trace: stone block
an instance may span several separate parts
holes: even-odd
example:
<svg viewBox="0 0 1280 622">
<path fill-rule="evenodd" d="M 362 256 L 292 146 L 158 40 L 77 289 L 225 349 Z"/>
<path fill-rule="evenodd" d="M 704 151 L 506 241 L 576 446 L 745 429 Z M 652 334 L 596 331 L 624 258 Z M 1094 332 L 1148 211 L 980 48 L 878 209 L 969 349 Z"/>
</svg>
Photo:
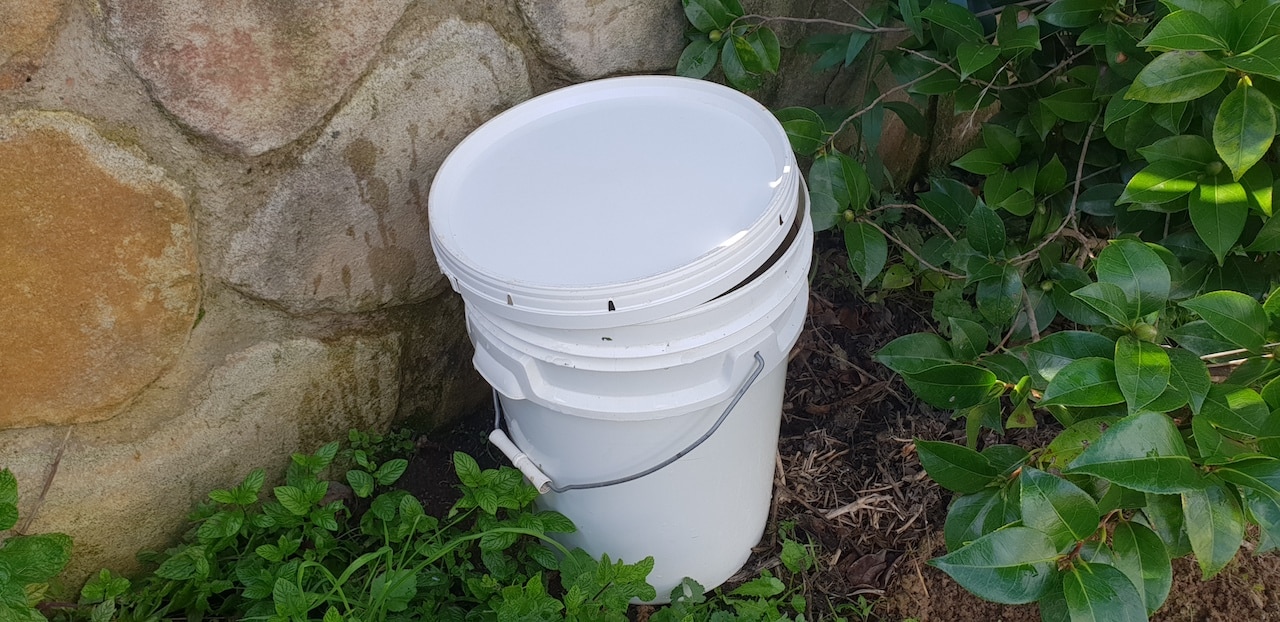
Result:
<svg viewBox="0 0 1280 622">
<path fill-rule="evenodd" d="M 686 42 L 683 33 L 687 24 L 679 3 L 668 0 L 518 0 L 518 6 L 546 59 L 573 80 L 587 80 L 615 74 L 668 71 L 674 68 Z"/>
<path fill-rule="evenodd" d="M 285 174 L 264 207 L 250 217 L 247 227 L 233 236 L 219 264 L 222 279 L 249 295 L 275 302 L 296 313 L 325 311 L 356 312 L 422 301 L 444 290 L 443 278 L 436 266 L 428 238 L 427 200 L 428 180 L 447 154 L 467 133 L 498 112 L 529 96 L 531 86 L 522 53 L 487 24 L 448 19 L 423 35 L 398 43 L 369 75 L 291 172 Z"/>
<path fill-rule="evenodd" d="M 241 154 L 256 155 L 281 147 L 321 121 L 376 55 L 382 42 L 410 0 L 331 0 L 324 2 L 293 0 L 104 0 L 109 37 L 147 85 L 154 98 L 183 124 Z"/>
<path fill-rule="evenodd" d="M 160 170 L 131 151 L 104 139 L 82 118 L 63 113 L 21 113 L 0 119 L 0 223 L 0 310 L 0 429 L 35 425 L 81 423 L 110 417 L 159 375 L 183 347 L 199 308 L 200 290 L 189 211 L 181 189 Z"/>
</svg>

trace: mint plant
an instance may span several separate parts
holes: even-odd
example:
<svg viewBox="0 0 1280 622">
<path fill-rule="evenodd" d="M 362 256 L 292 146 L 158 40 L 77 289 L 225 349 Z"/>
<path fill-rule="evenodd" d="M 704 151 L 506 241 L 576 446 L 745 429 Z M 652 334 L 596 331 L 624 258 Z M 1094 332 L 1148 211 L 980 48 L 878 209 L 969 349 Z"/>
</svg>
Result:
<svg viewBox="0 0 1280 622">
<path fill-rule="evenodd" d="M 9 535 L 0 541 L 0 620 L 19 622 L 44 622 L 46 618 L 37 607 L 44 600 L 49 588 L 49 582 L 60 573 L 70 560 L 72 540 L 64 534 L 50 533 L 33 535 Z M 8 468 L 0 469 L 0 534 L 11 530 L 18 524 L 18 483 L 13 473 Z"/>
</svg>

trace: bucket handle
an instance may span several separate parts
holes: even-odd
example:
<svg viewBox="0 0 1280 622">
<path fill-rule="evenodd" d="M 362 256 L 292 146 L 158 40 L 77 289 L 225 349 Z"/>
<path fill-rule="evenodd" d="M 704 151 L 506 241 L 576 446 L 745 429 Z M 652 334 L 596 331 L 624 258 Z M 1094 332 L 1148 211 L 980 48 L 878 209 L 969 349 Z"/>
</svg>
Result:
<svg viewBox="0 0 1280 622">
<path fill-rule="evenodd" d="M 663 469 L 693 451 L 707 440 L 717 431 L 765 368 L 765 359 L 758 350 L 754 355 L 755 363 L 751 372 L 740 386 L 723 412 L 708 430 L 686 447 L 670 457 L 657 464 L 627 476 L 603 481 L 562 485 L 557 485 L 534 463 L 531 458 L 517 447 L 502 428 L 503 411 L 497 390 L 493 391 L 495 413 L 494 428 L 488 439 L 509 458 L 512 464 L 522 472 L 542 495 L 550 491 L 563 493 L 573 490 L 604 488 L 629 482 L 642 478 Z"/>
</svg>

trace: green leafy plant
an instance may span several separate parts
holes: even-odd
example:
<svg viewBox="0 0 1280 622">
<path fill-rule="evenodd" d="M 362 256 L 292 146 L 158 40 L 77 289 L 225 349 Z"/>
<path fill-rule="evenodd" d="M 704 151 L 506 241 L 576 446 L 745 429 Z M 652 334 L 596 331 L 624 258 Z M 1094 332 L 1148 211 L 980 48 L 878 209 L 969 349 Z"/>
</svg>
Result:
<svg viewBox="0 0 1280 622">
<path fill-rule="evenodd" d="M 1206 578 L 1219 572 L 1238 551 L 1249 523 L 1258 526 L 1260 552 L 1276 548 L 1280 413 L 1280 370 L 1273 361 L 1280 330 L 1280 303 L 1272 292 L 1280 247 L 1280 220 L 1273 218 L 1277 171 L 1272 151 L 1280 102 L 1280 11 L 1274 2 L 1061 0 L 1008 4 L 977 12 L 943 0 L 872 2 L 852 21 L 731 14 L 733 26 L 778 20 L 817 23 L 839 30 L 803 40 L 797 50 L 817 55 L 818 70 L 861 62 L 868 78 L 849 107 L 789 108 L 775 111 L 799 156 L 809 158 L 810 206 L 815 228 L 841 233 L 852 272 L 863 288 L 882 296 L 910 284 L 932 293 L 937 332 L 902 336 L 878 351 L 877 360 L 896 371 L 921 400 L 965 420 L 966 444 L 917 441 L 919 459 L 933 480 L 956 493 L 945 527 L 948 554 L 932 562 L 978 596 L 1005 603 L 1039 602 L 1044 619 L 1146 619 L 1168 595 L 1170 559 L 1194 552 Z M 922 137 L 930 133 L 928 114 L 942 105 L 977 129 L 976 145 L 930 179 L 927 191 L 903 195 L 885 170 L 876 150 L 887 110 Z M 1053 443 L 1028 449 L 1006 444 L 978 445 L 982 432 L 1041 426 L 1062 426 Z M 899 84 L 881 92 L 869 78 L 892 71 Z M 916 104 L 888 101 L 893 93 L 908 93 Z"/>
<path fill-rule="evenodd" d="M 70 560 L 72 540 L 64 534 L 51 533 L 32 535 L 9 535 L 0 542 L 0 620 L 19 622 L 44 622 L 46 618 L 37 607 L 45 598 L 51 580 L 59 574 Z M 18 524 L 18 483 L 13 473 L 8 468 L 0 470 L 0 534 L 11 530 Z"/>
</svg>

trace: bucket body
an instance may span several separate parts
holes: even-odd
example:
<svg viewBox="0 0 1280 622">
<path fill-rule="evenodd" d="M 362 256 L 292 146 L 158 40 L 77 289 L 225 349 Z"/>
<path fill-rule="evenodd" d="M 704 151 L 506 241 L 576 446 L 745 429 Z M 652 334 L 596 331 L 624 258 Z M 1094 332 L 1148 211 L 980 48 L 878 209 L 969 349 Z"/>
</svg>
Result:
<svg viewBox="0 0 1280 622">
<path fill-rule="evenodd" d="M 805 190 L 784 132 L 770 113 L 745 96 L 715 84 L 670 77 L 632 77 L 599 81 L 552 92 L 502 114 L 467 139 L 443 164 L 431 193 L 432 240 L 441 268 L 465 301 L 468 331 L 476 348 L 474 364 L 499 396 L 511 443 L 503 449 L 527 474 L 551 479 L 538 505 L 564 513 L 579 530 L 559 538 L 567 546 L 633 563 L 651 555 L 656 563 L 649 579 L 662 603 L 685 576 L 714 589 L 740 568 L 763 532 L 769 510 L 787 359 L 806 318 L 812 233 Z M 539 171 L 531 180 L 520 221 L 546 237 L 521 250 L 488 248 L 486 244 L 511 244 L 515 237 L 486 238 L 468 209 L 508 209 L 477 176 L 476 169 Z M 662 171 L 688 156 L 686 140 L 741 140 L 744 152 L 724 166 L 741 173 L 737 179 L 702 178 L 678 167 L 673 173 L 682 191 L 634 181 L 635 169 Z M 546 167 L 575 136 L 588 136 L 595 151 L 577 164 L 614 171 L 584 195 L 538 186 L 559 167 Z M 682 214 L 698 214 L 689 226 L 718 230 L 672 232 L 673 245 L 641 215 L 618 228 L 598 198 L 601 187 L 626 189 L 636 209 L 651 211 L 654 219 L 679 228 Z M 616 114 L 618 127 L 598 126 L 594 120 Z M 608 235 L 627 253 L 608 254 Z M 573 171 L 563 172 L 564 184 L 581 177 Z M 633 152 L 648 140 L 651 154 Z M 606 264 L 581 267 L 590 258 Z M 611 261 L 620 276 L 609 278 Z"/>
</svg>

